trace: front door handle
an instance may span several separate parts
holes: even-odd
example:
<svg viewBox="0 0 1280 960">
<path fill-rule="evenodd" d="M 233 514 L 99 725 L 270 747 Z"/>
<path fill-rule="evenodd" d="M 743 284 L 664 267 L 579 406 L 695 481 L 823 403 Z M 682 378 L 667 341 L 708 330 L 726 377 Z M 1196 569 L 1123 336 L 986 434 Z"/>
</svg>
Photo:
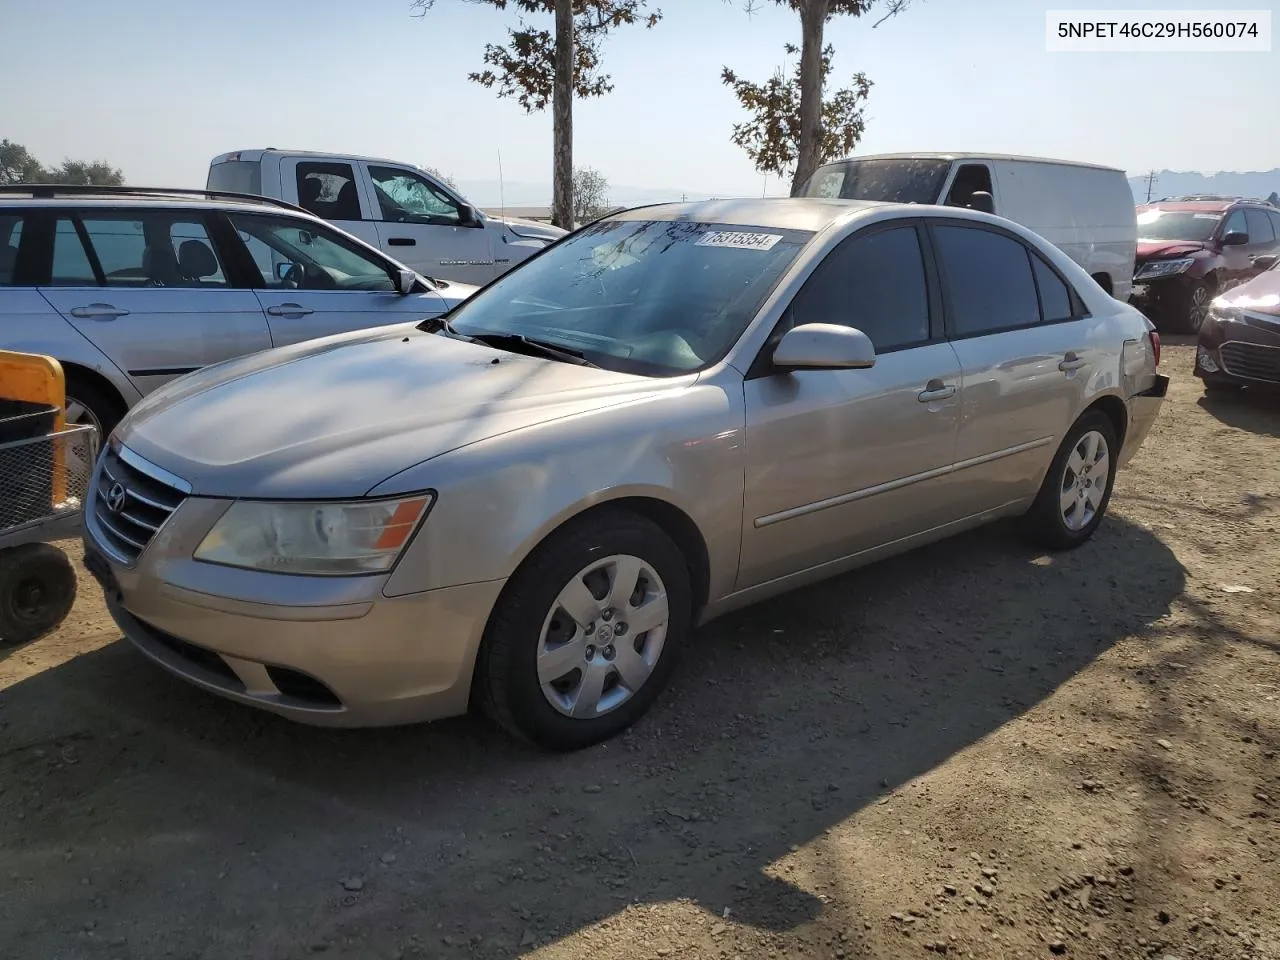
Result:
<svg viewBox="0 0 1280 960">
<path fill-rule="evenodd" d="M 929 381 L 923 391 L 917 395 L 920 403 L 928 403 L 953 397 L 957 391 L 955 385 L 944 383 L 941 379 L 935 378 Z"/>
<path fill-rule="evenodd" d="M 416 238 L 398 237 L 393 237 L 388 239 L 388 244 L 392 246 L 412 246 L 416 245 Z"/>
<path fill-rule="evenodd" d="M 266 312 L 272 316 L 276 316 L 293 318 L 307 315 L 315 312 L 311 308 L 307 308 L 299 304 L 293 303 L 284 303 L 279 305 L 274 305 L 267 308 Z"/>
<path fill-rule="evenodd" d="M 130 311 L 117 308 L 110 304 L 100 302 L 72 308 L 69 312 L 76 318 L 101 320 L 109 320 L 128 315 Z"/>
<path fill-rule="evenodd" d="M 1068 351 L 1063 359 L 1058 366 L 1059 370 L 1065 372 L 1072 372 L 1086 365 L 1086 360 L 1079 358 L 1075 351 Z"/>
</svg>

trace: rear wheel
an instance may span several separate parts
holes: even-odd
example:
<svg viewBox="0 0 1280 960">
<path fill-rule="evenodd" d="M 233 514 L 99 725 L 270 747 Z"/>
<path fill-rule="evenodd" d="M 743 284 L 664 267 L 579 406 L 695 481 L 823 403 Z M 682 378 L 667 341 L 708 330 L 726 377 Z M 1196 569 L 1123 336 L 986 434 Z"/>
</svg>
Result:
<svg viewBox="0 0 1280 960">
<path fill-rule="evenodd" d="M 604 510 L 555 533 L 526 560 L 503 593 L 491 619 L 477 665 L 476 694 L 483 709 L 507 731 L 551 750 L 575 750 L 606 740 L 630 726 L 650 708 L 670 676 L 676 655 L 693 628 L 690 575 L 681 552 L 660 527 L 643 517 L 621 510 Z"/>
<path fill-rule="evenodd" d="M 1102 520 L 1111 496 L 1119 447 L 1114 425 L 1108 416 L 1099 411 L 1093 411 L 1080 418 L 1068 434 L 1054 458 L 1036 500 L 1026 517 L 1028 532 L 1037 542 L 1051 549 L 1069 549 L 1081 545 L 1091 537 Z"/>
<path fill-rule="evenodd" d="M 103 444 L 127 411 L 124 404 L 118 397 L 110 394 L 98 384 L 81 375 L 68 374 L 66 378 L 66 420 L 69 425 L 89 425 L 96 429 L 99 445 Z M 87 477 L 92 468 L 92 458 L 86 445 L 85 449 L 73 449 L 73 456 L 80 460 L 79 472 Z"/>
<path fill-rule="evenodd" d="M 23 545 L 0 552 L 0 644 L 20 644 L 34 640 L 59 626 L 70 611 L 76 597 L 77 581 L 75 570 L 67 556 L 60 550 L 48 544 L 36 543 Z"/>
</svg>

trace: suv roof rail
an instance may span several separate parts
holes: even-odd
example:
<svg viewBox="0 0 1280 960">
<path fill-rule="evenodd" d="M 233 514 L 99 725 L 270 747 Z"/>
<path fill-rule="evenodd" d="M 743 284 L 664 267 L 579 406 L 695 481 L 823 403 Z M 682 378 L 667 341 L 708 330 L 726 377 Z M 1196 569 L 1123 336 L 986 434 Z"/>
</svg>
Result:
<svg viewBox="0 0 1280 960">
<path fill-rule="evenodd" d="M 28 183 L 0 184 L 0 196 L 14 194 L 29 194 L 32 198 L 41 199 L 82 196 L 121 196 L 222 199 L 235 200 L 270 205 L 311 215 L 310 211 L 284 200 L 270 197 L 238 192 L 197 188 L 172 188 L 129 186 L 102 186 L 74 184 Z"/>
<path fill-rule="evenodd" d="M 1195 202 L 1199 201 L 1218 202 L 1240 202 L 1255 203 L 1267 206 L 1275 206 L 1265 199 L 1233 195 L 1195 194 L 1163 198 L 1161 202 Z"/>
</svg>

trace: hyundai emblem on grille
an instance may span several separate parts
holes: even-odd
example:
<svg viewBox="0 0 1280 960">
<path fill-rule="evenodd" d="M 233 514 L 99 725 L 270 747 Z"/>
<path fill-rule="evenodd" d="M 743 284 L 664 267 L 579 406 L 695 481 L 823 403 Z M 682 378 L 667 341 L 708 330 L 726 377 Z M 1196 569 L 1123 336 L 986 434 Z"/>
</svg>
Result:
<svg viewBox="0 0 1280 960">
<path fill-rule="evenodd" d="M 106 505 L 112 513 L 119 513 L 124 505 L 127 495 L 127 491 L 124 485 L 119 482 L 115 482 L 108 491 L 106 497 Z"/>
</svg>

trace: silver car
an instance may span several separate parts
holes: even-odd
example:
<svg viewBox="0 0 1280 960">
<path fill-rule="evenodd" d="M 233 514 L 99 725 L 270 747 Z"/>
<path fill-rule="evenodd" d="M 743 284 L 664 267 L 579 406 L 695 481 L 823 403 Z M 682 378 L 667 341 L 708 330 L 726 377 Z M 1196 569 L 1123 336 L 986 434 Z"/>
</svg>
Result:
<svg viewBox="0 0 1280 960">
<path fill-rule="evenodd" d="M 1021 516 L 1034 537 L 1053 549 L 1082 545 L 1103 520 L 1116 471 L 1144 442 L 1169 384 L 1157 371 L 1159 341 L 1141 313 L 1111 298 L 1062 252 L 1023 228 L 990 215 L 951 208 L 785 198 L 654 206 L 620 213 L 569 235 L 437 320 L 304 343 L 207 368 L 150 395 L 120 425 L 99 461 L 86 522 L 86 554 L 119 627 L 148 657 L 204 689 L 305 722 L 330 725 L 388 725 L 459 714 L 475 703 L 510 731 L 551 749 L 575 749 L 619 733 L 652 706 L 695 626 L 737 607 L 1001 517 Z"/>
<path fill-rule="evenodd" d="M 427 280 L 368 245 L 290 204 L 228 193 L 137 188 L 0 186 L 0 348 L 49 355 L 61 361 L 66 376 L 68 421 L 96 426 L 105 437 L 132 404 L 155 388 L 183 374 L 226 359 L 329 334 L 438 315 L 475 291 L 471 285 Z"/>
</svg>

